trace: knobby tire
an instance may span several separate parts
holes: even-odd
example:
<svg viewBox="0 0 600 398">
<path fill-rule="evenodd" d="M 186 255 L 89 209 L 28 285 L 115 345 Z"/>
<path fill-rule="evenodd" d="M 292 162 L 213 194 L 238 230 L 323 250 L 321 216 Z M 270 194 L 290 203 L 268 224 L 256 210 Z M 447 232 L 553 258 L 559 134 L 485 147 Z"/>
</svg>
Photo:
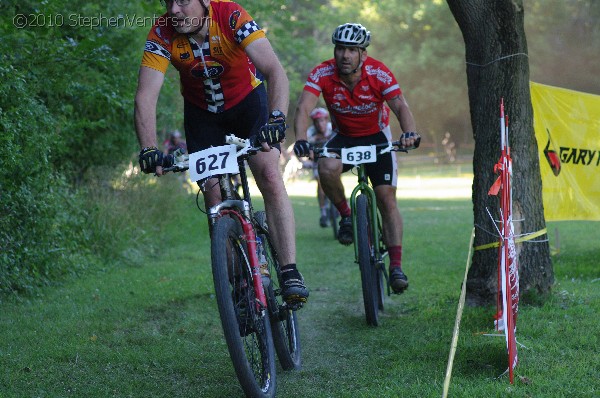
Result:
<svg viewBox="0 0 600 398">
<path fill-rule="evenodd" d="M 214 226 L 211 247 L 213 276 L 218 307 L 225 338 L 237 377 L 247 397 L 274 398 L 276 388 L 275 355 L 272 338 L 268 311 L 259 312 L 256 307 L 255 294 L 244 240 L 241 227 L 238 221 L 228 217 L 221 217 Z"/>
<path fill-rule="evenodd" d="M 362 194 L 357 196 L 356 201 L 356 214 L 357 232 L 356 243 L 358 246 L 358 256 L 362 287 L 364 305 L 367 324 L 373 326 L 378 326 L 379 296 L 379 286 L 378 273 L 374 263 L 374 250 L 371 231 L 370 213 L 371 209 L 366 196 Z"/>
</svg>

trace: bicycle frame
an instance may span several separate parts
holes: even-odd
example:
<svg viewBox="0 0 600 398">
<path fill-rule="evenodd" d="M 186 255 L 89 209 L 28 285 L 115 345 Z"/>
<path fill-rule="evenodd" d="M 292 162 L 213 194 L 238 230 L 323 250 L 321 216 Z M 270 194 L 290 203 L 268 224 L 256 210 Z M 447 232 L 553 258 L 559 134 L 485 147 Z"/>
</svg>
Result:
<svg viewBox="0 0 600 398">
<path fill-rule="evenodd" d="M 223 216 L 228 216 L 236 218 L 241 224 L 244 236 L 247 243 L 248 261 L 250 263 L 254 289 L 256 293 L 256 300 L 257 310 L 262 313 L 267 307 L 267 300 L 260 272 L 260 264 L 258 259 L 256 233 L 252 220 L 253 210 L 247 178 L 247 174 L 244 163 L 249 156 L 247 151 L 242 151 L 242 153 L 238 153 L 237 161 L 239 168 L 239 172 L 242 182 L 243 198 L 237 200 L 231 179 L 231 174 L 223 174 L 218 176 L 219 184 L 221 193 L 222 201 L 207 210 L 207 214 L 210 224 L 214 225 L 219 218 Z M 173 170 L 180 171 L 188 168 L 188 155 L 179 154 L 180 157 L 175 156 L 176 164 L 167 171 Z M 244 146 L 239 142 L 234 141 L 233 143 L 240 147 Z"/>
<path fill-rule="evenodd" d="M 209 149 L 205 152 L 192 154 L 193 178 L 200 181 L 218 181 L 222 201 L 205 210 L 211 231 L 211 264 L 215 288 L 215 294 L 225 338 L 233 365 L 239 381 L 247 396 L 273 397 L 275 391 L 276 382 L 275 353 L 279 358 L 283 370 L 300 369 L 300 345 L 295 311 L 303 304 L 281 304 L 281 273 L 276 251 L 268 230 L 265 211 L 254 211 L 251 198 L 245 161 L 260 150 L 249 140 L 226 135 L 226 143 L 235 145 L 237 149 Z M 190 156 L 180 154 L 173 159 L 173 166 L 162 170 L 171 171 L 189 170 Z M 230 173 L 239 173 L 243 192 L 237 193 Z M 238 167 L 232 164 L 234 157 Z M 236 278 L 240 274 L 244 278 Z"/>
</svg>

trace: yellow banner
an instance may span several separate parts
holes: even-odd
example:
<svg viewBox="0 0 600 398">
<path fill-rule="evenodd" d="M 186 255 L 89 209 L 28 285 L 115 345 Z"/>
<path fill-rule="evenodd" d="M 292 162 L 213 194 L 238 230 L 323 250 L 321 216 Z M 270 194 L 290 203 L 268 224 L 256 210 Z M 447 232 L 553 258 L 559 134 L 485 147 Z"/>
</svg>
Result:
<svg viewBox="0 0 600 398">
<path fill-rule="evenodd" d="M 539 150 L 541 175 L 543 187 L 543 201 L 546 221 L 573 220 L 600 220 L 600 96 L 530 82 L 531 94 L 534 116 L 534 127 Z"/>
</svg>

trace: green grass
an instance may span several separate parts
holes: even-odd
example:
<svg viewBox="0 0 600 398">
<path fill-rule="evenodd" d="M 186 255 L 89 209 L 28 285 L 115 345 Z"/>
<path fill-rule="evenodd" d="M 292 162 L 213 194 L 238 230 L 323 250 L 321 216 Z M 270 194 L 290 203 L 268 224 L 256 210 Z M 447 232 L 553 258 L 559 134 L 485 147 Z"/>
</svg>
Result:
<svg viewBox="0 0 600 398">
<path fill-rule="evenodd" d="M 108 263 L 77 279 L 68 280 L 58 287 L 40 289 L 36 296 L 0 302 L 0 397 L 242 397 L 225 345 L 213 292 L 206 218 L 195 208 L 194 196 L 173 199 L 180 211 L 169 211 L 169 218 L 159 230 L 145 231 L 156 235 L 155 244 L 136 261 Z M 304 369 L 296 372 L 278 372 L 278 397 L 441 397 L 472 225 L 472 206 L 469 199 L 434 200 L 399 199 L 405 221 L 403 266 L 412 285 L 404 295 L 388 298 L 380 327 L 374 329 L 365 324 L 358 269 L 351 248 L 336 244 L 329 229 L 319 229 L 316 200 L 311 197 L 293 197 L 297 221 L 298 263 L 311 291 L 309 304 L 299 312 Z M 596 397 L 600 395 L 600 371 L 598 313 L 600 305 L 598 256 L 600 249 L 592 232 L 597 224 L 586 222 L 565 222 L 548 224 L 552 246 L 560 252 L 553 258 L 557 283 L 550 298 L 536 298 L 537 304 L 521 303 L 516 336 L 521 345 L 515 385 L 510 385 L 506 376 L 499 377 L 508 366 L 504 339 L 481 335 L 493 331 L 493 308 L 465 308 L 450 388 L 450 397 Z M 559 248 L 555 239 L 555 229 L 559 229 Z"/>
</svg>

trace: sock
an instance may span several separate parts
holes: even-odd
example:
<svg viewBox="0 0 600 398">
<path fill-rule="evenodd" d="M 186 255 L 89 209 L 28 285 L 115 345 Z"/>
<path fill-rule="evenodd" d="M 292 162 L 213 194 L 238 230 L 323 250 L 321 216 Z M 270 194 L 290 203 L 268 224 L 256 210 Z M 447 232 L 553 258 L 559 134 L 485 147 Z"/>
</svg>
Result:
<svg viewBox="0 0 600 398">
<path fill-rule="evenodd" d="M 321 216 L 325 217 L 326 215 L 327 217 L 327 208 L 325 207 L 321 207 L 320 212 L 321 212 Z"/>
<path fill-rule="evenodd" d="M 390 259 L 390 264 L 389 268 L 398 268 L 403 269 L 401 268 L 402 252 L 402 247 L 403 246 L 399 245 L 398 246 L 394 246 L 388 247 L 388 251 Z"/>
<path fill-rule="evenodd" d="M 342 202 L 335 204 L 335 205 L 339 212 L 342 218 L 343 217 L 349 217 L 351 214 L 351 210 L 346 199 L 345 198 Z"/>
<path fill-rule="evenodd" d="M 281 271 L 284 272 L 295 270 L 296 270 L 296 265 L 295 263 L 291 263 L 281 267 Z"/>
<path fill-rule="evenodd" d="M 302 279 L 301 275 L 297 269 L 297 267 L 295 263 L 291 263 L 281 267 L 281 275 L 284 281 L 288 281 L 290 279 L 297 279 L 301 280 Z"/>
</svg>

